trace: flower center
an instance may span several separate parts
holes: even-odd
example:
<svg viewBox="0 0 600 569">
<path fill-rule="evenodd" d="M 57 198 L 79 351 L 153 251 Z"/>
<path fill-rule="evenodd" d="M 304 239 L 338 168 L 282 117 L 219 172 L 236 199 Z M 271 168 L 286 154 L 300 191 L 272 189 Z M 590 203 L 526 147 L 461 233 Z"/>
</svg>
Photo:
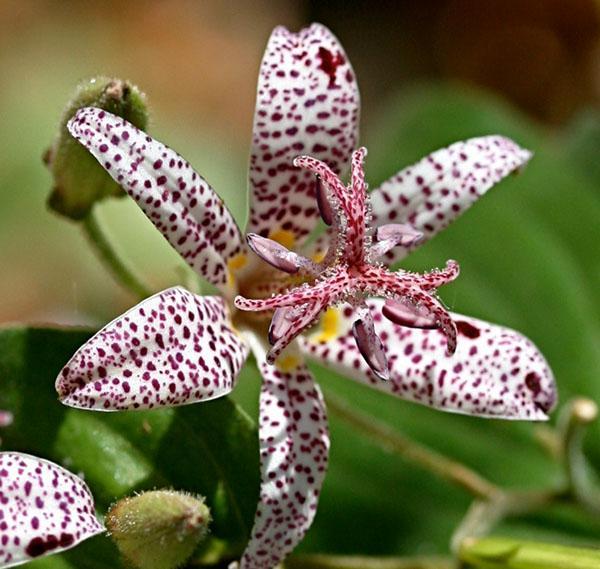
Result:
<svg viewBox="0 0 600 569">
<path fill-rule="evenodd" d="M 293 165 L 309 170 L 317 176 L 316 197 L 321 216 L 328 227 L 329 247 L 326 255 L 318 262 L 290 250 L 276 241 L 254 234 L 247 235 L 248 245 L 262 259 L 277 269 L 295 277 L 297 284 L 281 291 L 277 282 L 273 280 L 270 298 L 258 293 L 259 298 L 236 297 L 234 306 L 245 311 L 273 311 L 268 337 L 272 346 L 268 354 L 268 361 L 272 363 L 294 338 L 313 324 L 328 306 L 348 303 L 355 308 L 356 319 L 353 324 L 353 334 L 360 352 L 375 374 L 384 380 L 389 378 L 388 364 L 383 343 L 375 331 L 373 319 L 365 300 L 372 295 L 387 298 L 382 314 L 399 325 L 422 328 L 438 328 L 447 338 L 447 352 L 450 356 L 456 349 L 456 327 L 448 312 L 436 295 L 436 288 L 455 279 L 460 271 L 456 261 L 448 261 L 445 269 L 422 274 L 400 270 L 392 272 L 380 261 L 388 251 L 397 245 L 409 246 L 422 239 L 422 234 L 407 224 L 387 224 L 373 230 L 369 227 L 370 210 L 363 166 L 366 149 L 360 148 L 352 154 L 351 181 L 346 187 L 325 163 L 309 156 L 296 157 Z"/>
</svg>

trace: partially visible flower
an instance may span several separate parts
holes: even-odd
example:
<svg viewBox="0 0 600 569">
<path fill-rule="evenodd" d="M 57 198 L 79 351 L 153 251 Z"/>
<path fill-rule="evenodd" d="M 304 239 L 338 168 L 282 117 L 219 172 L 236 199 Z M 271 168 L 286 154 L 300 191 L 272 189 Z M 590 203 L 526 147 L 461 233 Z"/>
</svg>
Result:
<svg viewBox="0 0 600 569">
<path fill-rule="evenodd" d="M 316 24 L 295 34 L 277 27 L 269 41 L 260 72 L 250 167 L 250 213 L 248 230 L 251 249 L 274 267 L 267 266 L 251 254 L 232 216 L 208 183 L 179 155 L 120 118 L 97 108 L 82 109 L 68 125 L 72 133 L 125 189 L 192 268 L 221 290 L 222 296 L 201 297 L 178 287 L 153 295 L 103 328 L 71 358 L 55 383 L 61 399 L 67 405 L 95 410 L 144 409 L 209 400 L 230 393 L 250 349 L 254 354 L 263 379 L 260 398 L 261 493 L 251 537 L 240 563 L 243 569 L 273 568 L 293 550 L 313 521 L 328 461 L 329 439 L 324 397 L 303 360 L 304 354 L 385 392 L 443 410 L 496 418 L 544 420 L 556 400 L 552 373 L 534 345 L 514 331 L 448 312 L 434 295 L 436 287 L 456 277 L 459 266 L 450 261 L 446 269 L 423 275 L 385 270 L 380 261 L 395 262 L 444 228 L 494 184 L 526 163 L 531 155 L 504 137 L 488 136 L 457 143 L 400 172 L 370 194 L 372 212 L 367 208 L 361 149 L 355 153 L 352 181 L 347 189 L 337 178 L 348 169 L 358 136 L 359 95 L 352 69 L 339 42 L 325 27 Z M 302 247 L 321 216 L 333 228 L 312 247 Z M 238 311 L 232 301 L 237 296 L 266 300 L 243 307 L 277 309 L 263 313 Z M 292 342 L 281 355 L 282 348 L 317 319 L 327 305 L 338 302 L 322 315 L 321 328 Z M 366 232 L 370 217 L 374 226 L 373 235 Z M 367 298 L 383 295 L 388 301 Z"/>
<path fill-rule="evenodd" d="M 105 531 L 103 525 L 96 519 L 93 498 L 86 484 L 79 478 L 56 464 L 30 455 L 14 452 L 0 452 L 0 567 L 10 567 L 31 561 L 36 558 L 70 549 L 84 540 Z"/>
</svg>

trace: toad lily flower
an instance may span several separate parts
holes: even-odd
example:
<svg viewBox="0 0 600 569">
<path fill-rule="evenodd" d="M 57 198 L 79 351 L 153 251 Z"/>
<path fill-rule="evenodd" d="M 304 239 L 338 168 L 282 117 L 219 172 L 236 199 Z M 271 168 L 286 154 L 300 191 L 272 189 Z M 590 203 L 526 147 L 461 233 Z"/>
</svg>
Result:
<svg viewBox="0 0 600 569">
<path fill-rule="evenodd" d="M 392 273 L 378 264 L 380 257 L 398 244 L 410 245 L 421 239 L 423 235 L 409 225 L 393 224 L 380 226 L 377 231 L 377 242 L 372 246 L 366 232 L 369 215 L 367 194 L 362 162 L 367 150 L 362 148 L 353 153 L 351 183 L 347 189 L 325 163 L 307 156 L 296 158 L 294 165 L 305 168 L 320 176 L 316 191 L 320 214 L 326 223 L 333 225 L 328 252 L 323 261 L 318 264 L 290 251 L 279 243 L 253 234 L 248 235 L 248 243 L 257 255 L 276 268 L 292 274 L 302 270 L 312 282 L 310 286 L 304 283 L 290 291 L 265 299 L 254 300 L 236 297 L 235 306 L 246 311 L 275 310 L 269 331 L 269 339 L 273 346 L 267 355 L 267 361 L 271 364 L 286 346 L 330 305 L 345 302 L 356 307 L 357 318 L 351 328 L 357 347 L 374 374 L 385 380 L 389 379 L 389 366 L 382 341 L 376 333 L 372 316 L 363 298 L 372 295 L 388 296 L 394 299 L 383 308 L 383 314 L 398 324 L 419 328 L 439 328 L 444 334 L 448 356 L 455 353 L 457 329 L 450 315 L 430 291 L 458 277 L 458 264 L 449 260 L 446 271 L 435 271 L 425 275 L 413 274 L 402 271 Z"/>
<path fill-rule="evenodd" d="M 250 167 L 250 211 L 247 244 L 226 207 L 208 184 L 182 157 L 123 120 L 98 109 L 84 108 L 70 121 L 70 131 L 124 188 L 179 253 L 203 277 L 219 288 L 223 296 L 200 297 L 179 287 L 166 290 L 146 300 L 106 326 L 75 354 L 57 379 L 57 389 L 64 404 L 96 410 L 144 409 L 210 400 L 229 393 L 248 354 L 252 350 L 263 378 L 260 400 L 261 493 L 250 541 L 240 563 L 243 568 L 273 568 L 296 546 L 312 522 L 327 465 L 329 442 L 325 405 L 319 388 L 302 359 L 304 355 L 393 395 L 445 410 L 491 417 L 541 420 L 554 404 L 555 392 L 552 374 L 539 351 L 518 333 L 468 317 L 449 314 L 434 294 L 437 287 L 457 277 L 458 266 L 450 261 L 445 269 L 422 275 L 385 269 L 381 261 L 395 262 L 445 227 L 494 184 L 526 163 L 530 154 L 503 137 L 489 136 L 462 142 L 439 151 L 397 175 L 370 194 L 368 206 L 362 163 L 366 151 L 357 148 L 359 97 L 354 74 L 340 43 L 324 26 L 314 25 L 295 34 L 279 27 L 272 33 L 260 71 Z M 321 217 L 332 227 L 312 248 L 303 246 Z M 309 335 L 298 335 L 322 315 L 321 327 Z M 349 188 L 338 178 L 353 163 Z"/>
</svg>

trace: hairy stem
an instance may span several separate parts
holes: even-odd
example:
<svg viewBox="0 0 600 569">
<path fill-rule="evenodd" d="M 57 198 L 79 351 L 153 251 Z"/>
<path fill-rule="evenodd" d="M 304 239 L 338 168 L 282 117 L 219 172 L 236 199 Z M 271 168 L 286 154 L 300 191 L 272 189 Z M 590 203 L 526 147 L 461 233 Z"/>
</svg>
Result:
<svg viewBox="0 0 600 569">
<path fill-rule="evenodd" d="M 384 423 L 351 407 L 343 400 L 328 392 L 326 396 L 327 406 L 331 412 L 346 422 L 370 437 L 383 448 L 394 453 L 398 454 L 437 475 L 461 487 L 478 499 L 491 500 L 501 492 L 499 488 L 476 472 L 465 465 L 424 446 L 399 433 Z"/>
<path fill-rule="evenodd" d="M 99 258 L 109 270 L 114 278 L 118 282 L 125 288 L 140 298 L 145 298 L 153 294 L 152 290 L 147 287 L 138 277 L 134 275 L 124 262 L 119 258 L 104 231 L 93 209 L 83 220 L 82 226 L 90 244 Z"/>
</svg>

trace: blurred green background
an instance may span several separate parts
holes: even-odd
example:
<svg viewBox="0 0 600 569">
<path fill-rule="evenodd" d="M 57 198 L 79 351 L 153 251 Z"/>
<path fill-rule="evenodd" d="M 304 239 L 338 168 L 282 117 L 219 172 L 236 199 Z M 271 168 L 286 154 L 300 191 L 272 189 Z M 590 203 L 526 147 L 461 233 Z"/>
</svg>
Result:
<svg viewBox="0 0 600 569">
<path fill-rule="evenodd" d="M 81 79 L 101 74 L 130 79 L 148 94 L 152 112 L 150 132 L 183 154 L 222 195 L 241 224 L 246 212 L 246 171 L 258 67 L 270 30 L 280 23 L 296 30 L 314 19 L 328 25 L 340 39 L 356 69 L 363 100 L 362 140 L 369 148 L 367 174 L 372 187 L 430 151 L 465 137 L 495 133 L 506 134 L 536 154 L 524 173 L 502 183 L 454 225 L 410 259 L 410 266 L 423 269 L 442 265 L 447 258 L 456 258 L 463 268 L 459 281 L 441 292 L 446 302 L 455 310 L 514 327 L 531 337 L 554 367 L 562 401 L 576 393 L 600 399 L 600 5 L 592 0 L 435 0 L 418 2 L 218 1 L 107 2 L 97 3 L 3 0 L 0 11 L 0 321 L 101 325 L 136 302 L 115 284 L 89 250 L 77 225 L 51 214 L 45 204 L 52 182 L 40 158 L 52 141 L 64 105 Z M 375 553 L 444 553 L 451 532 L 469 503 L 465 495 L 376 447 L 333 420 L 332 464 L 315 525 L 302 548 L 306 550 Z M 500 483 L 531 487 L 557 480 L 556 470 L 533 441 L 533 427 L 445 415 L 375 394 L 316 368 L 324 386 L 360 403 L 361 408 L 475 467 Z M 101 216 L 123 255 L 157 290 L 180 281 L 182 262 L 131 202 L 115 199 L 100 206 Z M 600 545 L 600 522 L 565 509 L 511 524 L 506 531 Z M 254 416 L 258 383 L 255 372 L 246 371 L 234 396 Z M 600 429 L 595 427 L 586 441 L 591 460 L 600 468 Z M 71 348 L 66 347 L 51 360 L 56 364 Z"/>
</svg>

